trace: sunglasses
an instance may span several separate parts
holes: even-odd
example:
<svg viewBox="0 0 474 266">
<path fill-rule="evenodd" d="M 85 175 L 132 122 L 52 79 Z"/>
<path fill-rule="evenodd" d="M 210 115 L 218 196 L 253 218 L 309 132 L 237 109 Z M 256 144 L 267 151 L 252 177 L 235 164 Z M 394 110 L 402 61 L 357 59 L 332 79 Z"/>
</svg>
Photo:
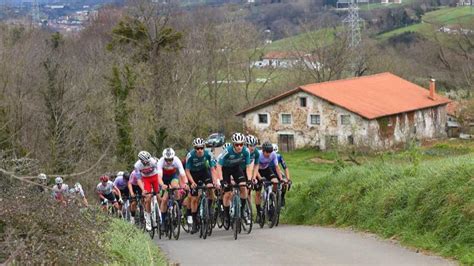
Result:
<svg viewBox="0 0 474 266">
<path fill-rule="evenodd" d="M 233 145 L 236 147 L 243 147 L 244 144 L 242 143 L 237 143 Z"/>
<path fill-rule="evenodd" d="M 196 147 L 193 149 L 198 150 L 202 150 L 205 148 L 203 147 Z"/>
<path fill-rule="evenodd" d="M 274 151 L 262 151 L 265 153 L 272 153 Z"/>
<path fill-rule="evenodd" d="M 172 162 L 174 160 L 172 159 L 165 159 L 166 162 Z"/>
</svg>

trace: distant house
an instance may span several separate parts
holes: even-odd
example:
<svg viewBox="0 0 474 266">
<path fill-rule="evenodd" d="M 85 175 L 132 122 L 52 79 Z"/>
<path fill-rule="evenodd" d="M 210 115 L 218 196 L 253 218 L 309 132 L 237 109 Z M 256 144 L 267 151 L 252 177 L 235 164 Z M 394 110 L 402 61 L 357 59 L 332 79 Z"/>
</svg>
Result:
<svg viewBox="0 0 474 266">
<path fill-rule="evenodd" d="M 402 0 L 381 0 L 381 3 L 384 4 L 388 4 L 392 3 L 397 4 L 401 4 L 402 2 Z"/>
<path fill-rule="evenodd" d="M 407 142 L 414 139 L 420 140 L 446 137 L 447 112 L 446 107 L 450 100 L 435 93 L 435 80 L 430 80 L 430 91 L 390 73 L 382 73 L 374 75 L 349 79 L 304 85 L 291 90 L 242 111 L 236 114 L 242 117 L 245 131 L 254 134 L 263 141 L 267 140 L 280 144 L 281 149 L 285 151 L 303 147 L 318 147 L 322 149 L 329 149 L 335 146 L 351 146 L 374 150 L 390 148 Z"/>
<path fill-rule="evenodd" d="M 319 68 L 320 64 L 315 57 L 309 54 L 305 54 L 297 52 L 288 52 L 272 51 L 264 55 L 261 60 L 254 62 L 254 66 L 264 68 L 264 67 L 283 68 L 290 68 L 298 66 L 303 64 L 311 68 Z"/>
<path fill-rule="evenodd" d="M 452 138 L 455 137 L 459 137 L 461 132 L 461 126 L 457 120 L 458 116 L 460 115 L 459 110 L 459 102 L 453 101 L 448 104 L 446 109 L 447 111 L 447 133 L 448 137 Z"/>
</svg>

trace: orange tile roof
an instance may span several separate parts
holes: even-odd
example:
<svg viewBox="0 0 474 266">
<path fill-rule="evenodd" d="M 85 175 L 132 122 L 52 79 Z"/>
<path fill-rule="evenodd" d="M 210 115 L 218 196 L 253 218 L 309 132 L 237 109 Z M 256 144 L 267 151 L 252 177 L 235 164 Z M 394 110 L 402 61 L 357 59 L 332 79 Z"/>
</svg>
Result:
<svg viewBox="0 0 474 266">
<path fill-rule="evenodd" d="M 451 100 L 437 94 L 435 101 L 429 98 L 429 90 L 412 83 L 390 73 L 386 72 L 369 76 L 304 85 L 277 96 L 250 108 L 249 107 L 236 115 L 242 115 L 248 112 L 262 107 L 294 93 L 298 91 L 303 91 L 316 96 L 359 115 L 367 119 L 375 119 L 381 117 L 417 110 L 449 103 Z"/>
</svg>

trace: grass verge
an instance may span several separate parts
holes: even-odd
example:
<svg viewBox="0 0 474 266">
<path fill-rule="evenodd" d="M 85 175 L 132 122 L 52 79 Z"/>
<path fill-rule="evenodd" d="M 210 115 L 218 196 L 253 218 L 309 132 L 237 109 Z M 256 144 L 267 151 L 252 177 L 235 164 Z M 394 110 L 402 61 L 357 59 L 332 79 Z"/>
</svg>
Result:
<svg viewBox="0 0 474 266">
<path fill-rule="evenodd" d="M 338 171 L 332 171 L 320 178 L 312 178 L 305 182 L 296 185 L 289 195 L 286 208 L 282 218 L 283 222 L 298 224 L 311 224 L 345 226 L 350 226 L 376 233 L 387 238 L 396 238 L 403 244 L 434 251 L 444 256 L 452 257 L 465 264 L 474 264 L 474 155 L 468 154 L 435 160 L 429 160 L 419 163 L 411 163 L 399 164 L 388 161 L 372 161 L 364 165 L 344 167 Z M 444 147 L 437 147 L 439 151 Z"/>
<path fill-rule="evenodd" d="M 117 265 L 167 265 L 167 261 L 164 255 L 160 251 L 158 247 L 150 238 L 150 237 L 135 227 L 124 221 L 116 219 L 112 220 L 105 234 L 105 241 L 106 239 L 105 247 L 113 262 Z"/>
</svg>

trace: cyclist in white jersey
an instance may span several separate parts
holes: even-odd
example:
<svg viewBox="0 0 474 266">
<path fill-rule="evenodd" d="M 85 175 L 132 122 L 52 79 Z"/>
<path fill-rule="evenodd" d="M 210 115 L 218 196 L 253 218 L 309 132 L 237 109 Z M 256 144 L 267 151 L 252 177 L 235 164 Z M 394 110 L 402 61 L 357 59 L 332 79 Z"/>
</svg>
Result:
<svg viewBox="0 0 474 266">
<path fill-rule="evenodd" d="M 79 197 L 82 201 L 85 207 L 88 207 L 88 202 L 85 196 L 84 190 L 83 189 L 80 183 L 76 183 L 73 189 L 72 187 L 69 191 L 69 195 L 71 199 L 72 200 L 73 200 L 77 197 Z"/>
<path fill-rule="evenodd" d="M 113 183 L 114 182 L 110 181 L 108 175 L 104 175 L 99 178 L 101 182 L 97 185 L 96 190 L 98 194 L 101 201 L 102 209 L 107 212 L 106 206 L 108 202 L 112 203 L 114 207 L 115 207 L 117 211 L 120 211 L 120 207 L 116 198 L 114 194 L 114 193 L 120 196 L 121 196 L 120 191 Z"/>
<path fill-rule="evenodd" d="M 140 151 L 138 155 L 139 160 L 135 163 L 134 167 L 134 171 L 137 179 L 143 181 L 143 187 L 142 194 L 145 198 L 145 214 L 144 212 L 146 228 L 148 231 L 152 229 L 151 220 L 151 199 L 153 190 L 157 195 L 159 200 L 159 195 L 158 168 L 158 161 L 152 158 L 151 154 L 146 151 Z"/>
<path fill-rule="evenodd" d="M 55 180 L 55 184 L 52 189 L 53 195 L 56 200 L 61 203 L 65 206 L 67 205 L 67 195 L 69 191 L 69 189 L 68 185 L 63 183 L 63 181 L 62 177 L 58 176 Z"/>
<path fill-rule="evenodd" d="M 187 189 L 187 179 L 182 162 L 175 154 L 174 150 L 171 148 L 166 148 L 163 152 L 161 157 L 158 162 L 158 179 L 161 186 L 165 189 L 169 186 L 172 188 L 179 188 L 180 186 Z M 168 195 L 166 191 L 163 195 L 160 207 L 162 214 L 163 221 L 166 217 L 167 211 L 167 207 Z M 177 200 L 180 199 L 180 195 L 176 189 L 175 193 L 175 197 Z"/>
</svg>

